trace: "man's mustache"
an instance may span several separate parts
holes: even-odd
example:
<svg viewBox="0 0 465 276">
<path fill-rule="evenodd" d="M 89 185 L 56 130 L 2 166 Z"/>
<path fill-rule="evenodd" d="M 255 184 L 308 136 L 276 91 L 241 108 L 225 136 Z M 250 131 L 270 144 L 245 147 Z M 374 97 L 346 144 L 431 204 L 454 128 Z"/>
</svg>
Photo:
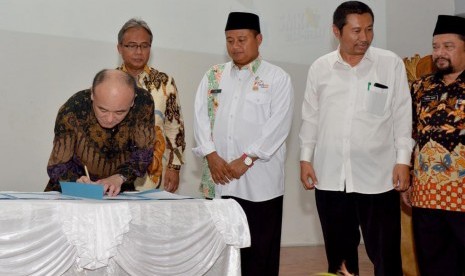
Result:
<svg viewBox="0 0 465 276">
<path fill-rule="evenodd" d="M 435 63 L 440 60 L 442 60 L 446 61 L 450 63 L 451 62 L 449 58 L 439 57 L 436 58 L 432 61 Z"/>
</svg>

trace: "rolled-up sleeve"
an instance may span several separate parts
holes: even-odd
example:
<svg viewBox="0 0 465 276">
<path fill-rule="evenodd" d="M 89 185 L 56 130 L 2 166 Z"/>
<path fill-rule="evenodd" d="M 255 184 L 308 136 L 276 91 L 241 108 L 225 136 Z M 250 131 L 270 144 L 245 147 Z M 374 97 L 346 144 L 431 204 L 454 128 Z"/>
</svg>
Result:
<svg viewBox="0 0 465 276">
<path fill-rule="evenodd" d="M 268 161 L 276 151 L 284 142 L 288 135 L 291 127 L 292 122 L 294 101 L 293 88 L 289 74 L 284 74 L 279 78 L 274 79 L 274 83 L 272 84 L 273 90 L 273 97 L 271 103 L 271 112 L 270 116 L 262 128 L 262 135 L 253 143 L 244 151 L 250 156 L 254 156 L 264 161 Z"/>
</svg>

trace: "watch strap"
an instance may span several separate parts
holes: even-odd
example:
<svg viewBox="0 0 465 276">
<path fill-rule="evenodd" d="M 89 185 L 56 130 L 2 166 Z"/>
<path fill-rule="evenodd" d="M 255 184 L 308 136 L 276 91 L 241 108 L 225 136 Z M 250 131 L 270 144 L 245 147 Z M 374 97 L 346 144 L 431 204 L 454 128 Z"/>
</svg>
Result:
<svg viewBox="0 0 465 276">
<path fill-rule="evenodd" d="M 248 154 L 243 153 L 241 157 L 242 161 L 243 159 L 244 164 L 248 166 L 249 167 L 253 166 L 254 162 L 252 158 L 247 155 Z M 247 164 L 245 160 L 247 159 L 248 157 L 250 160 L 250 165 Z"/>
</svg>

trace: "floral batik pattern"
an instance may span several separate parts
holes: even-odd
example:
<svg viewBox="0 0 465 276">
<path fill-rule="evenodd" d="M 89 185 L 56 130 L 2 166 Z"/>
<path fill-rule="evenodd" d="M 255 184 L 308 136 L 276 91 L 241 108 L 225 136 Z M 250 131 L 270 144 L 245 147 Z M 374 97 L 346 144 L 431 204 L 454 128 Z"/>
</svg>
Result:
<svg viewBox="0 0 465 276">
<path fill-rule="evenodd" d="M 465 212 L 465 111 L 465 71 L 453 83 L 446 85 L 442 80 L 442 76 L 437 74 L 424 77 L 412 84 L 413 120 L 414 124 L 413 135 L 417 143 L 414 153 L 414 172 L 413 181 L 412 204 L 417 207 Z"/>
<path fill-rule="evenodd" d="M 142 89 L 137 89 L 133 107 L 124 119 L 118 125 L 111 129 L 101 127 L 96 118 L 93 110 L 91 98 L 91 89 L 78 92 L 72 96 L 59 110 L 55 124 L 53 147 L 48 163 L 47 170 L 50 179 L 45 191 L 61 191 L 59 181 L 75 181 L 85 173 L 84 166 L 88 168 L 91 180 L 96 181 L 118 173 L 127 178 L 121 190 L 134 190 L 133 180 L 144 175 L 148 166 L 152 161 L 152 146 L 155 140 L 155 136 L 153 128 L 154 122 L 154 103 L 148 92 Z"/>
<path fill-rule="evenodd" d="M 215 115 L 219 105 L 218 98 L 218 91 L 217 91 L 225 65 L 223 64 L 213 66 L 206 74 L 208 81 L 208 91 L 207 95 L 208 99 L 208 115 L 210 120 L 211 130 L 212 132 L 214 125 L 215 119 Z M 202 167 L 202 174 L 201 181 L 200 190 L 206 198 L 215 198 L 215 184 L 213 181 L 206 157 L 204 157 Z"/>
<path fill-rule="evenodd" d="M 143 189 L 156 188 L 160 188 L 164 162 L 166 164 L 166 168 L 174 170 L 180 170 L 183 163 L 184 165 L 184 151 L 186 146 L 185 139 L 184 123 L 177 88 L 174 79 L 165 73 L 151 67 L 145 66 L 143 71 L 138 75 L 137 80 L 138 86 L 149 91 L 153 98 L 155 103 L 155 123 L 156 141 L 154 145 L 154 152 L 153 161 L 147 172 L 149 176 L 145 179 L 140 179 L 137 184 L 144 186 Z M 117 69 L 128 72 L 124 64 Z M 146 183 L 139 183 L 144 181 Z"/>
</svg>

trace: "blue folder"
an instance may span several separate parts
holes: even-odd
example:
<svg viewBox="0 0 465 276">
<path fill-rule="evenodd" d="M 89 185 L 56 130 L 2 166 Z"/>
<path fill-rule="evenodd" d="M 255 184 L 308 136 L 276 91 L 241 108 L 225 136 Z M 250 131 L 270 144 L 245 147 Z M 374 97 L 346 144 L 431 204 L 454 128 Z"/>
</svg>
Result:
<svg viewBox="0 0 465 276">
<path fill-rule="evenodd" d="M 73 182 L 60 182 L 63 196 L 64 195 L 75 197 L 87 198 L 92 199 L 103 199 L 103 185 L 99 184 L 88 184 Z"/>
</svg>

